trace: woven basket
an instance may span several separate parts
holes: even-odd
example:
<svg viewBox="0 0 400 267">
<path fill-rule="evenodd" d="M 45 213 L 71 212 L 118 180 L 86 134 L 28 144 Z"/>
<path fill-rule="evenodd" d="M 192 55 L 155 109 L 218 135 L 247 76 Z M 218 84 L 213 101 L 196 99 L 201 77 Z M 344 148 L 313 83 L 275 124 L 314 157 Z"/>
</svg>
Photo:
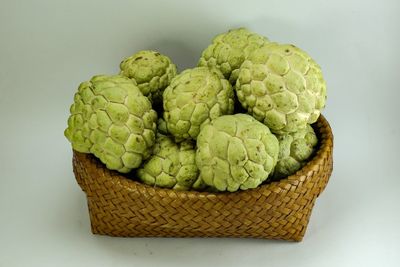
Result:
<svg viewBox="0 0 400 267">
<path fill-rule="evenodd" d="M 320 142 L 317 152 L 311 161 L 295 174 L 279 181 L 263 185 L 255 189 L 230 193 L 212 193 L 189 191 L 177 191 L 151 187 L 135 181 L 130 177 L 106 169 L 103 164 L 92 155 L 73 151 L 73 168 L 77 181 L 87 196 L 92 232 L 98 234 L 127 237 L 245 237 L 292 240 L 297 241 L 302 240 L 316 199 L 326 186 L 332 171 L 332 162 L 333 136 L 330 126 L 324 117 L 320 116 L 318 122 L 313 125 Z"/>
</svg>

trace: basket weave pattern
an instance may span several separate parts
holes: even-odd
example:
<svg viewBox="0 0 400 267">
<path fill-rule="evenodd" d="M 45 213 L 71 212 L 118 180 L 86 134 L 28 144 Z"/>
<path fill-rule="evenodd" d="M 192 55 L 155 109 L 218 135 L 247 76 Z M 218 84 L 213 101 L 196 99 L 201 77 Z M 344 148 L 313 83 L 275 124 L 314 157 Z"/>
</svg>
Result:
<svg viewBox="0 0 400 267">
<path fill-rule="evenodd" d="M 300 241 L 304 236 L 315 200 L 324 189 L 332 172 L 333 135 L 330 126 L 322 115 L 317 123 L 313 125 L 320 142 L 317 153 L 311 161 L 295 174 L 277 182 L 266 184 L 252 190 L 241 191 L 233 193 L 212 193 L 189 191 L 177 191 L 151 187 L 135 181 L 105 168 L 94 156 L 73 151 L 73 168 L 77 181 L 87 196 L 92 232 L 98 234 L 114 236 L 133 237 L 155 236 L 164 237 L 249 237 Z"/>
</svg>

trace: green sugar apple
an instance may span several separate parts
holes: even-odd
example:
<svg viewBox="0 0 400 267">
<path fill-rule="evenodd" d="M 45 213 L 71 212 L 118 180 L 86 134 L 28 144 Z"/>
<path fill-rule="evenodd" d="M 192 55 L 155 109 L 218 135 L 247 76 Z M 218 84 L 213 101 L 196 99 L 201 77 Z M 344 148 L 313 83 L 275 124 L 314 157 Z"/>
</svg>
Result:
<svg viewBox="0 0 400 267">
<path fill-rule="evenodd" d="M 216 69 L 210 69 L 206 67 L 199 67 L 191 69 L 185 70 L 174 78 L 171 83 L 165 90 L 163 96 L 163 101 L 164 111 L 163 116 L 166 123 L 167 131 L 175 137 L 177 141 L 188 139 L 196 139 L 199 133 L 201 125 L 220 116 L 233 113 L 234 103 L 234 95 L 233 90 L 230 84 L 223 76 L 221 72 Z"/>
<path fill-rule="evenodd" d="M 177 144 L 169 137 L 159 134 L 157 137 L 152 156 L 144 163 L 142 167 L 137 170 L 137 175 L 141 181 L 149 185 L 170 188 L 178 190 L 190 190 L 198 177 L 198 169 L 195 162 L 195 152 L 193 145 L 190 141 L 184 141 L 179 144 Z"/>
<path fill-rule="evenodd" d="M 123 60 L 120 64 L 121 73 L 120 74 L 136 81 L 137 85 L 143 94 L 148 97 L 152 101 L 157 104 L 162 102 L 162 94 L 164 90 L 171 82 L 172 78 L 176 76 L 177 71 L 176 67 L 167 56 L 163 55 L 158 52 L 149 50 L 143 50 Z"/>
<path fill-rule="evenodd" d="M 307 127 L 296 132 L 281 135 L 277 135 L 279 143 L 279 152 L 278 161 L 274 171 L 273 178 L 278 179 L 289 176 L 289 175 L 293 174 L 307 163 L 307 161 L 314 152 L 316 146 L 318 141 L 315 133 L 313 129 L 309 124 Z"/>
<path fill-rule="evenodd" d="M 165 120 L 162 118 L 158 118 L 157 123 L 157 132 L 164 135 L 169 135 L 167 128 L 167 126 Z"/>
<path fill-rule="evenodd" d="M 320 68 L 315 61 L 311 58 L 303 51 L 292 45 L 283 45 L 275 43 L 268 43 L 251 53 L 247 60 L 241 66 L 236 86 L 237 97 L 244 108 L 254 117 L 268 126 L 272 132 L 281 134 L 289 132 L 294 132 L 316 121 L 325 105 L 326 97 L 326 84 L 323 78 Z"/>
<path fill-rule="evenodd" d="M 139 167 L 142 161 L 150 156 L 149 150 L 153 145 L 155 141 L 155 137 L 157 114 L 152 108 L 149 100 L 144 96 L 136 85 L 132 80 L 120 75 L 110 76 L 100 75 L 94 77 L 89 81 L 81 83 L 77 92 L 74 97 L 74 102 L 69 110 L 71 114 L 68 120 L 68 128 L 64 131 L 65 135 L 72 145 L 75 150 L 84 153 L 92 153 L 104 163 L 108 169 L 116 170 L 122 173 L 126 173 L 135 168 Z"/>
<path fill-rule="evenodd" d="M 228 191 L 233 192 L 239 189 L 244 190 L 257 187 L 259 185 L 269 177 L 277 162 L 279 150 L 279 144 L 277 139 L 270 131 L 268 127 L 246 114 L 235 114 L 222 116 L 203 126 L 197 140 L 196 163 L 200 171 L 200 177 L 204 183 L 215 188 L 220 191 Z"/>
<path fill-rule="evenodd" d="M 264 44 L 268 43 L 268 39 L 255 33 L 251 32 L 244 28 L 239 28 L 217 35 L 212 42 L 202 53 L 198 66 L 217 67 L 232 84 L 235 84 L 240 66 L 250 53 Z"/>
</svg>

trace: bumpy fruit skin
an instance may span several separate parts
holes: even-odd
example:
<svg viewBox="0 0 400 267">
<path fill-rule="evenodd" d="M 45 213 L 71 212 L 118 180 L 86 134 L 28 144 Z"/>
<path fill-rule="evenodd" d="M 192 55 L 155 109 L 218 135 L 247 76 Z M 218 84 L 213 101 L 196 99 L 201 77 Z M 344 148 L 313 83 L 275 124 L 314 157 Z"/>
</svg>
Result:
<svg viewBox="0 0 400 267">
<path fill-rule="evenodd" d="M 177 144 L 169 137 L 162 135 L 158 135 L 157 138 L 156 143 L 153 149 L 153 155 L 145 162 L 141 168 L 137 170 L 137 175 L 141 181 L 147 184 L 161 187 L 170 188 L 177 190 L 190 190 L 198 177 L 198 169 L 195 162 L 195 152 L 193 145 L 190 141 L 185 141 L 179 144 Z"/>
<path fill-rule="evenodd" d="M 308 56 L 304 51 L 292 45 L 282 45 L 275 43 L 269 43 L 253 52 L 246 61 L 242 64 L 236 86 L 237 96 L 243 107 L 247 109 L 249 114 L 265 124 L 275 133 L 282 134 L 299 130 L 316 121 L 325 105 L 326 97 L 326 84 L 323 78 L 320 68 L 315 61 Z"/>
<path fill-rule="evenodd" d="M 167 56 L 163 55 L 156 51 L 147 50 L 143 50 L 125 59 L 120 63 L 121 75 L 134 79 L 142 93 L 155 103 L 162 103 L 162 94 L 164 90 L 170 83 L 173 77 L 175 77 L 177 73 L 177 69 L 176 67 Z"/>
<path fill-rule="evenodd" d="M 268 39 L 255 33 L 251 32 L 244 28 L 239 28 L 217 35 L 212 42 L 202 53 L 198 66 L 216 67 L 222 72 L 226 79 L 227 79 L 234 85 L 238 76 L 238 72 L 241 65 L 248 56 L 252 52 L 266 43 L 268 43 Z"/>
<path fill-rule="evenodd" d="M 74 149 L 83 153 L 92 153 L 104 163 L 108 169 L 116 170 L 122 173 L 126 173 L 140 166 L 142 160 L 150 156 L 149 150 L 153 145 L 155 141 L 155 137 L 157 114 L 152 108 L 149 100 L 141 93 L 139 89 L 131 79 L 118 75 L 112 76 L 101 75 L 93 77 L 90 81 L 81 83 L 77 92 L 74 97 L 74 102 L 70 109 L 71 114 L 68 120 L 68 127 L 64 133 Z"/>
<path fill-rule="evenodd" d="M 309 124 L 306 128 L 293 133 L 290 133 L 282 135 L 277 135 L 279 143 L 279 152 L 278 161 L 274 171 L 273 179 L 279 179 L 293 174 L 307 163 L 308 160 L 314 152 L 316 146 L 318 142 L 317 137 L 313 129 Z"/>
<path fill-rule="evenodd" d="M 165 120 L 162 118 L 158 118 L 157 123 L 157 132 L 164 135 L 169 135 L 167 128 L 167 126 Z"/>
<path fill-rule="evenodd" d="M 230 84 L 217 69 L 209 69 L 206 67 L 199 67 L 186 70 L 174 78 L 169 86 L 165 90 L 163 96 L 163 101 L 164 111 L 163 116 L 166 123 L 168 132 L 174 136 L 177 140 L 196 139 L 200 131 L 200 126 L 220 116 L 233 113 L 234 103 L 234 95 L 233 90 Z"/>
<path fill-rule="evenodd" d="M 277 139 L 270 131 L 268 127 L 246 114 L 229 115 L 222 116 L 203 126 L 197 140 L 196 162 L 200 172 L 200 177 L 206 184 L 215 188 L 220 191 L 228 191 L 233 192 L 239 189 L 245 190 L 256 187 L 266 180 L 273 170 L 277 162 L 279 150 L 279 144 Z"/>
</svg>

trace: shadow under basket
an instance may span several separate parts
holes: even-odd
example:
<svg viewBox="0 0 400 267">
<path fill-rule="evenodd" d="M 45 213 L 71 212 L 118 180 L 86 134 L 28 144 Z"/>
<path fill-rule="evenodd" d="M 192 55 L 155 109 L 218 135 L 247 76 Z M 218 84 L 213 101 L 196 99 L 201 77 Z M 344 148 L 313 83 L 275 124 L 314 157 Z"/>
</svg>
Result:
<svg viewBox="0 0 400 267">
<path fill-rule="evenodd" d="M 178 191 L 153 187 L 138 182 L 116 172 L 108 170 L 100 161 L 90 154 L 85 154 L 73 151 L 73 168 L 77 181 L 87 196 L 92 232 L 96 234 L 125 237 L 247 237 L 301 241 L 305 233 L 314 204 L 316 199 L 324 189 L 332 172 L 333 135 L 330 127 L 325 117 L 321 116 L 313 126 L 319 140 L 318 149 L 313 158 L 301 169 L 297 173 L 279 181 L 264 184 L 255 189 L 230 193 L 213 193 L 190 191 Z"/>
</svg>

